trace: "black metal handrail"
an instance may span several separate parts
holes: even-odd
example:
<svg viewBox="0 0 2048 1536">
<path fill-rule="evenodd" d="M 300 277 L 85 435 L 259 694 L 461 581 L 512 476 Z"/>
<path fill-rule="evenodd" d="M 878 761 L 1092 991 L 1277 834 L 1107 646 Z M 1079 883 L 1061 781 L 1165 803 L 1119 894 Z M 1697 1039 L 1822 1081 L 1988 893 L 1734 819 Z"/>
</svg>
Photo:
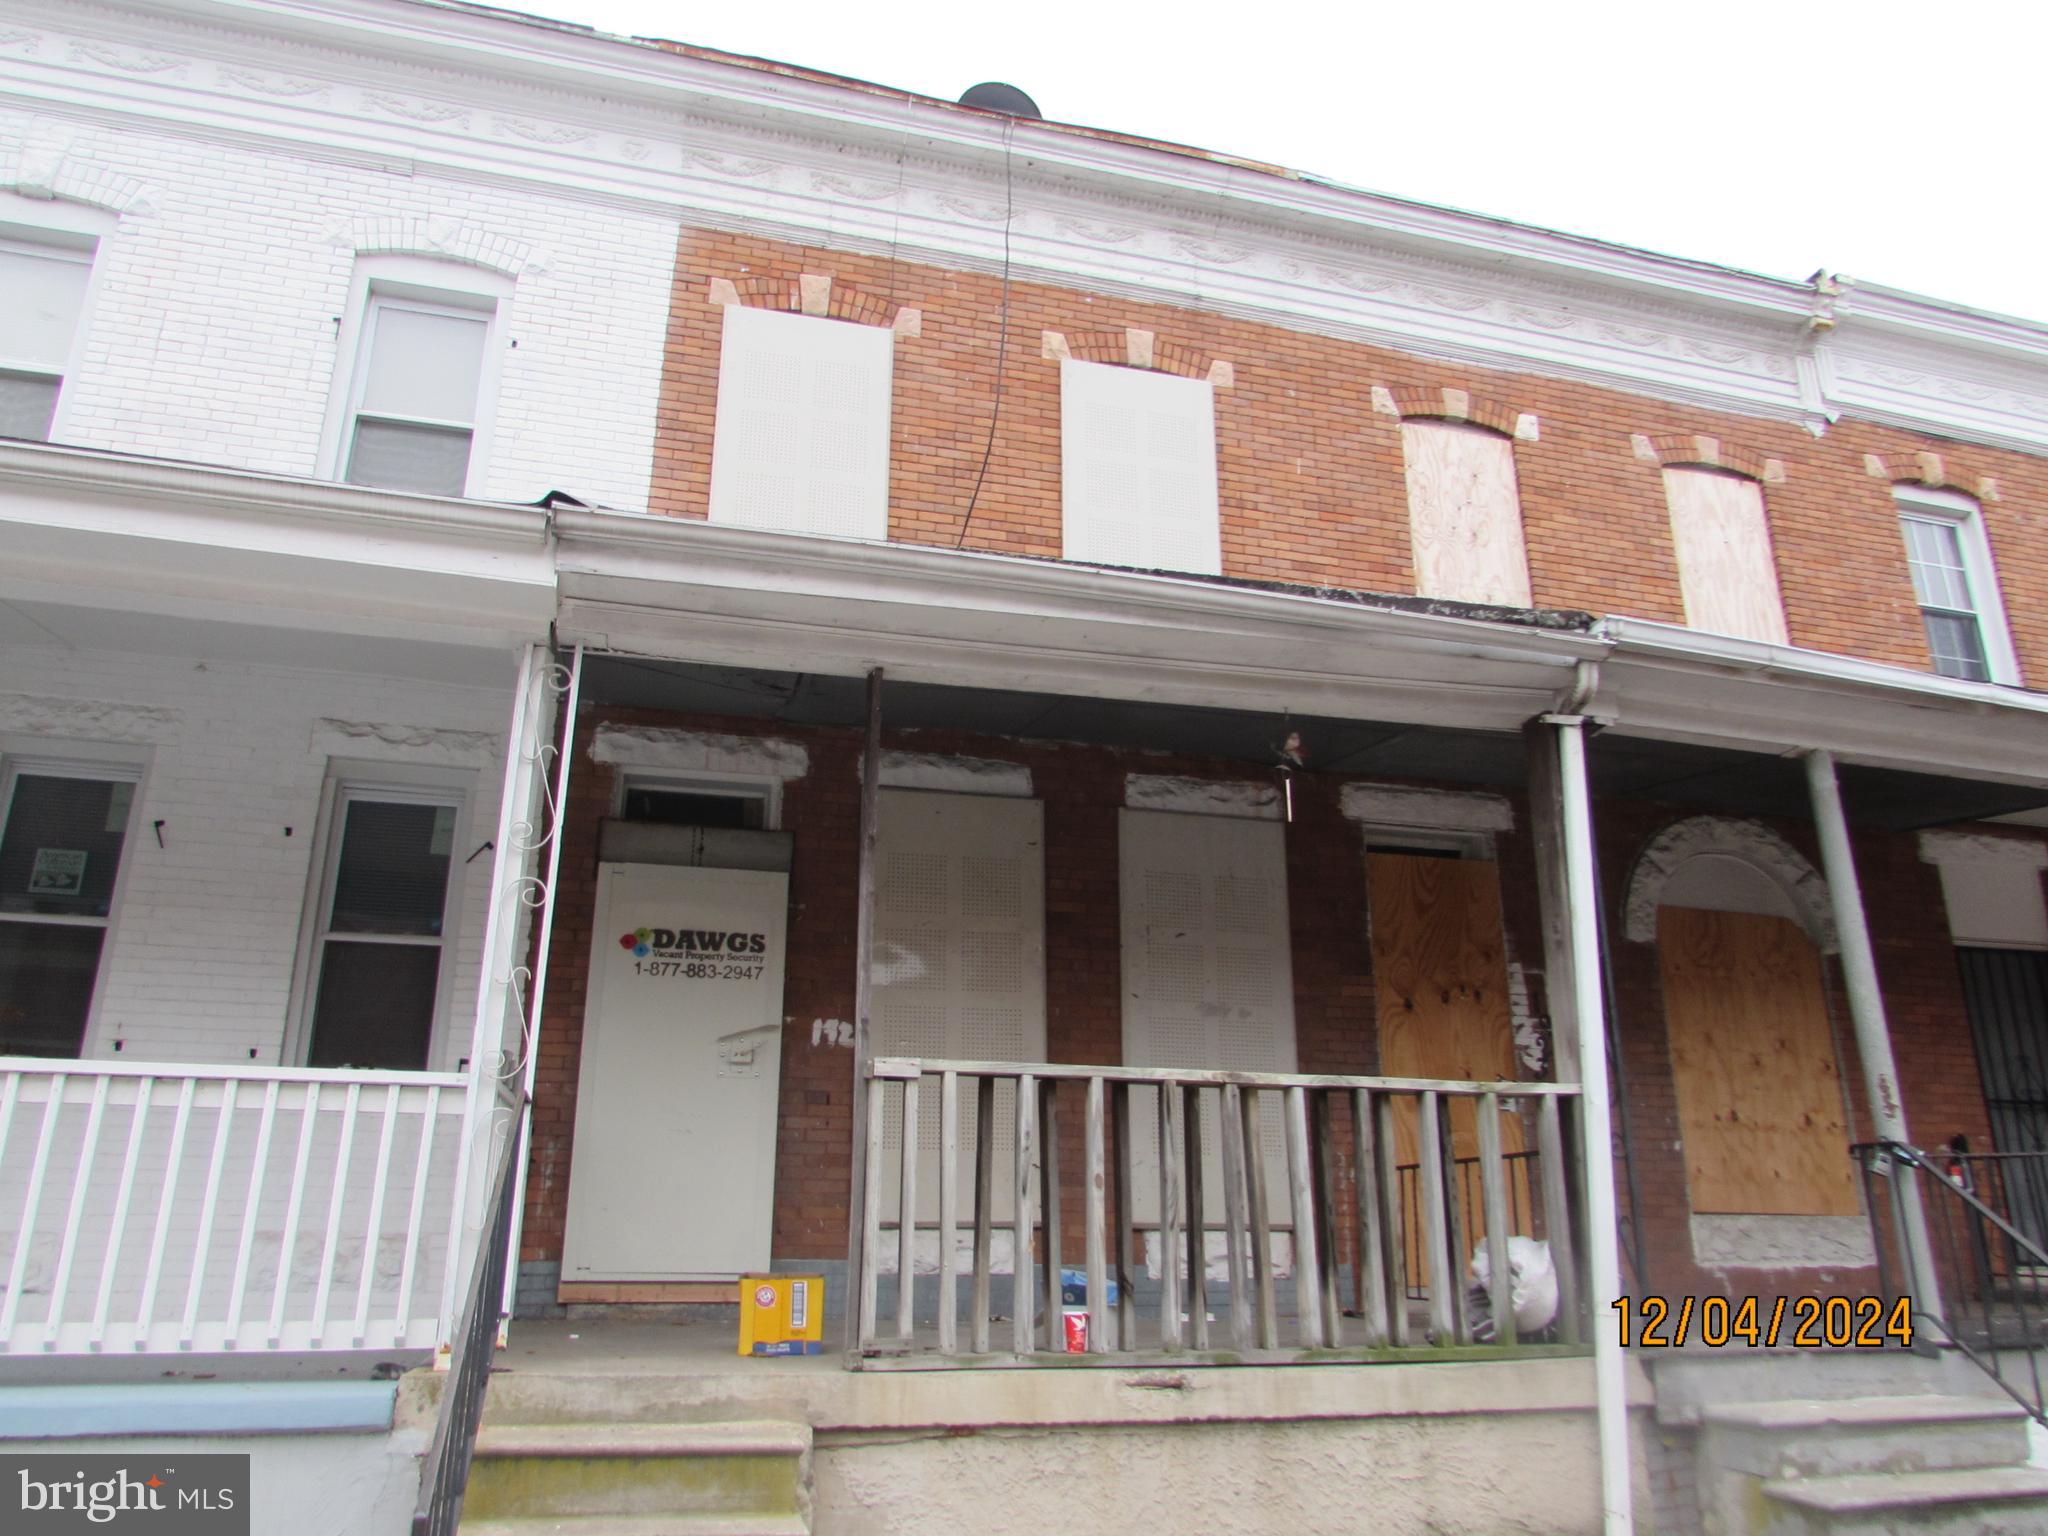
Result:
<svg viewBox="0 0 2048 1536">
<path fill-rule="evenodd" d="M 422 1465 L 420 1489 L 412 1520 L 412 1536 L 453 1536 L 457 1529 L 503 1311 L 503 1297 L 515 1191 L 514 1164 L 524 1106 L 518 1104 L 496 1163 L 489 1205 L 490 1216 L 456 1334 L 434 1433 Z"/>
<path fill-rule="evenodd" d="M 1888 1300 L 1913 1294 L 1915 1347 L 1951 1347 L 1971 1361 L 2037 1421 L 2048 1427 L 2048 1407 L 2039 1352 L 2048 1346 L 2048 1288 L 2034 1272 L 2048 1271 L 2048 1252 L 2009 1217 L 2007 1166 L 2014 1158 L 2037 1157 L 2032 1175 L 2048 1177 L 2048 1154 L 1998 1154 L 1996 1177 L 1985 1179 L 1993 1158 L 1983 1154 L 1931 1154 L 1896 1141 L 1861 1142 L 1850 1149 L 1863 1178 L 1881 1287 Z M 1915 1253 L 1915 1230 L 1899 1171 L 1916 1171 L 1927 1253 Z M 1925 1274 L 1939 1292 L 1929 1298 L 1914 1277 Z"/>
</svg>

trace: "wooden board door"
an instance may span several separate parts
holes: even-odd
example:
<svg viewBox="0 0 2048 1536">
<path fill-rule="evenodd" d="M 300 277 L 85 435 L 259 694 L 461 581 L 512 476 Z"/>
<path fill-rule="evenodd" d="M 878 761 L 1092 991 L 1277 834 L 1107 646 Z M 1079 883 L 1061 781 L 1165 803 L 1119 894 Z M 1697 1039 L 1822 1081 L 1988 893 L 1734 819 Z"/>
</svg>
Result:
<svg viewBox="0 0 2048 1536">
<path fill-rule="evenodd" d="M 1367 854 L 1371 948 L 1382 1075 L 1467 1080 L 1514 1080 L 1518 1074 L 1509 1001 L 1498 865 L 1493 861 L 1377 852 Z M 1417 1114 L 1412 1101 L 1397 1101 L 1395 1117 L 1396 1165 L 1409 1168 L 1419 1162 Z M 1477 1158 L 1476 1111 L 1469 1101 L 1454 1101 L 1450 1112 L 1454 1157 Z M 1508 1184 L 1518 1232 L 1530 1236 L 1530 1173 L 1521 1159 L 1510 1160 Z M 1464 1213 L 1467 1244 L 1476 1245 L 1485 1232 L 1477 1178 L 1460 1171 L 1459 1184 L 1469 1196 Z M 1503 1154 L 1521 1153 L 1526 1145 L 1520 1117 L 1504 1112 L 1501 1121 Z M 1419 1283 L 1422 1274 L 1417 1224 L 1408 1220 L 1411 1282 Z"/>
<path fill-rule="evenodd" d="M 1782 917 L 1666 906 L 1659 911 L 1659 953 L 1668 1033 L 1692 1212 L 1853 1217 L 1861 1211 L 1847 1147 L 1850 1139 L 1817 950 L 1798 926 Z"/>
</svg>

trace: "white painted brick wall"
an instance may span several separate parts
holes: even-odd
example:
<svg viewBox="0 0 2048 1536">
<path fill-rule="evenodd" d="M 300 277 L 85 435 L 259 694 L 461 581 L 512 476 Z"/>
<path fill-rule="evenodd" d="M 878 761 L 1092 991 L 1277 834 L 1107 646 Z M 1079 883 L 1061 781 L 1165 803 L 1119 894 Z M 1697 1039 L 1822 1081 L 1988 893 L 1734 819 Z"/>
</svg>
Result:
<svg viewBox="0 0 2048 1536">
<path fill-rule="evenodd" d="M 532 501 L 552 488 L 623 509 L 645 508 L 678 221 L 524 190 L 463 182 L 60 116 L 0 110 L 0 168 L 20 162 L 30 141 L 62 127 L 66 184 L 140 187 L 98 255 L 100 270 L 80 365 L 68 385 L 58 435 L 69 443 L 295 475 L 315 475 L 329 393 L 352 360 L 338 357 L 338 322 L 348 303 L 358 238 L 377 244 L 381 228 L 425 232 L 439 245 L 511 254 L 521 267 L 505 316 L 494 438 L 481 493 L 493 500 Z"/>
<path fill-rule="evenodd" d="M 503 691 L 241 663 L 122 653 L 11 647 L 0 652 L 0 734 L 18 746 L 19 697 L 147 706 L 171 715 L 164 724 L 78 730 L 77 739 L 136 741 L 150 753 L 140 798 L 134 812 L 88 1056 L 129 1060 L 271 1064 L 280 1061 L 320 804 L 329 764 L 323 718 L 484 733 L 497 744 L 493 761 L 458 770 L 469 778 L 468 826 L 454 855 L 461 885 L 454 943 L 455 982 L 443 1045 L 433 1066 L 452 1070 L 469 1049 L 492 857 L 460 862 L 496 831 L 504 738 L 511 711 L 511 662 Z M 350 743 L 348 758 L 396 763 L 433 761 L 420 753 L 366 739 Z M 161 849 L 151 826 L 164 820 Z"/>
</svg>

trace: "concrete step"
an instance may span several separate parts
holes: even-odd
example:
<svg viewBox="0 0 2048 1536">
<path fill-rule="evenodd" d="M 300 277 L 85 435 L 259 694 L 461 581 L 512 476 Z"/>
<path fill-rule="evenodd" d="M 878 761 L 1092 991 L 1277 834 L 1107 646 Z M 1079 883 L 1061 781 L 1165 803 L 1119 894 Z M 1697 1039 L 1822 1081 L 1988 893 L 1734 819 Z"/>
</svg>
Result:
<svg viewBox="0 0 2048 1536">
<path fill-rule="evenodd" d="M 1762 1486 L 1767 1511 L 1766 1536 L 2002 1536 L 2040 1536 L 2048 1531 L 2048 1472 L 2021 1466 L 1907 1473 L 1902 1472 L 1767 1480 Z"/>
<path fill-rule="evenodd" d="M 1740 1350 L 1697 1348 L 1643 1352 L 1642 1360 L 1655 1382 L 1659 1423 L 1697 1426 L 1705 1409 L 1715 1403 L 1824 1399 L 1842 1400 L 1866 1397 L 1932 1394 L 2010 1401 L 1976 1366 L 1951 1350 L 1928 1357 L 1897 1349 L 1823 1351 L 1779 1349 Z"/>
<path fill-rule="evenodd" d="M 2011 1401 L 1924 1394 L 1836 1400 L 1814 1399 L 1718 1404 L 1702 1409 L 1701 1455 L 1723 1470 L 1771 1479 L 1891 1472 L 1924 1472 L 2019 1465 L 2028 1459 L 2027 1415 Z"/>
<path fill-rule="evenodd" d="M 714 1515 L 626 1516 L 587 1515 L 583 1516 L 547 1516 L 493 1520 L 471 1520 L 465 1516 L 459 1526 L 459 1536 L 811 1536 L 808 1523 L 796 1517 L 741 1517 Z"/>
<path fill-rule="evenodd" d="M 479 1434 L 464 1505 L 464 1529 L 491 1522 L 588 1518 L 652 1520 L 644 1536 L 669 1529 L 694 1532 L 700 1527 L 675 1523 L 686 1518 L 727 1520 L 734 1533 L 783 1528 L 790 1521 L 805 1530 L 809 1514 L 811 1430 L 806 1424 L 765 1421 L 717 1423 L 597 1423 L 486 1426 Z M 575 1524 L 575 1536 L 612 1536 L 610 1525 L 588 1531 Z M 629 1526 L 619 1536 L 644 1535 Z"/>
</svg>

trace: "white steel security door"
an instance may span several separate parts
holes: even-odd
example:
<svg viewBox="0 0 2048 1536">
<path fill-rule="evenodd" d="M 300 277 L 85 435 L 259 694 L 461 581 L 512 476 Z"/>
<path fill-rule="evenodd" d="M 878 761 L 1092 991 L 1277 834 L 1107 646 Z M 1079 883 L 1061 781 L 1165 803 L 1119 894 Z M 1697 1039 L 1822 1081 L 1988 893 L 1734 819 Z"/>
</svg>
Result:
<svg viewBox="0 0 2048 1536">
<path fill-rule="evenodd" d="M 1297 1068 L 1283 825 L 1274 820 L 1122 810 L 1120 835 L 1124 1061 L 1131 1066 L 1291 1072 Z M 1140 1092 L 1132 1098 L 1135 1199 L 1140 1220 L 1157 1220 L 1158 1194 L 1156 1097 Z M 1281 1118 L 1269 1102 L 1262 1125 L 1271 1209 L 1286 1211 L 1286 1163 Z M 1221 1220 L 1220 1141 L 1212 1094 L 1203 1096 L 1206 1218 Z"/>
<path fill-rule="evenodd" d="M 874 1053 L 974 1060 L 1043 1061 L 1045 1048 L 1043 844 L 1043 807 L 1034 799 L 884 789 L 879 798 L 877 912 L 874 942 Z M 920 1120 L 919 1217 L 937 1220 L 940 1113 L 934 1108 Z M 1006 1169 L 1014 1136 L 1014 1084 L 1003 1082 L 995 1094 L 995 1166 Z M 962 1090 L 960 1143 L 972 1153 L 978 1121 L 972 1088 Z M 896 1168 L 902 1122 L 890 1115 L 883 1167 Z M 1015 1198 L 1005 1178 L 995 1179 L 996 1220 L 1007 1218 Z M 894 1219 L 901 1187 L 892 1181 L 885 1196 L 886 1215 Z"/>
<path fill-rule="evenodd" d="M 600 865 L 565 1239 L 565 1281 L 718 1279 L 767 1267 L 770 1255 L 787 919 L 787 875 L 778 873 L 632 864 Z"/>
</svg>

